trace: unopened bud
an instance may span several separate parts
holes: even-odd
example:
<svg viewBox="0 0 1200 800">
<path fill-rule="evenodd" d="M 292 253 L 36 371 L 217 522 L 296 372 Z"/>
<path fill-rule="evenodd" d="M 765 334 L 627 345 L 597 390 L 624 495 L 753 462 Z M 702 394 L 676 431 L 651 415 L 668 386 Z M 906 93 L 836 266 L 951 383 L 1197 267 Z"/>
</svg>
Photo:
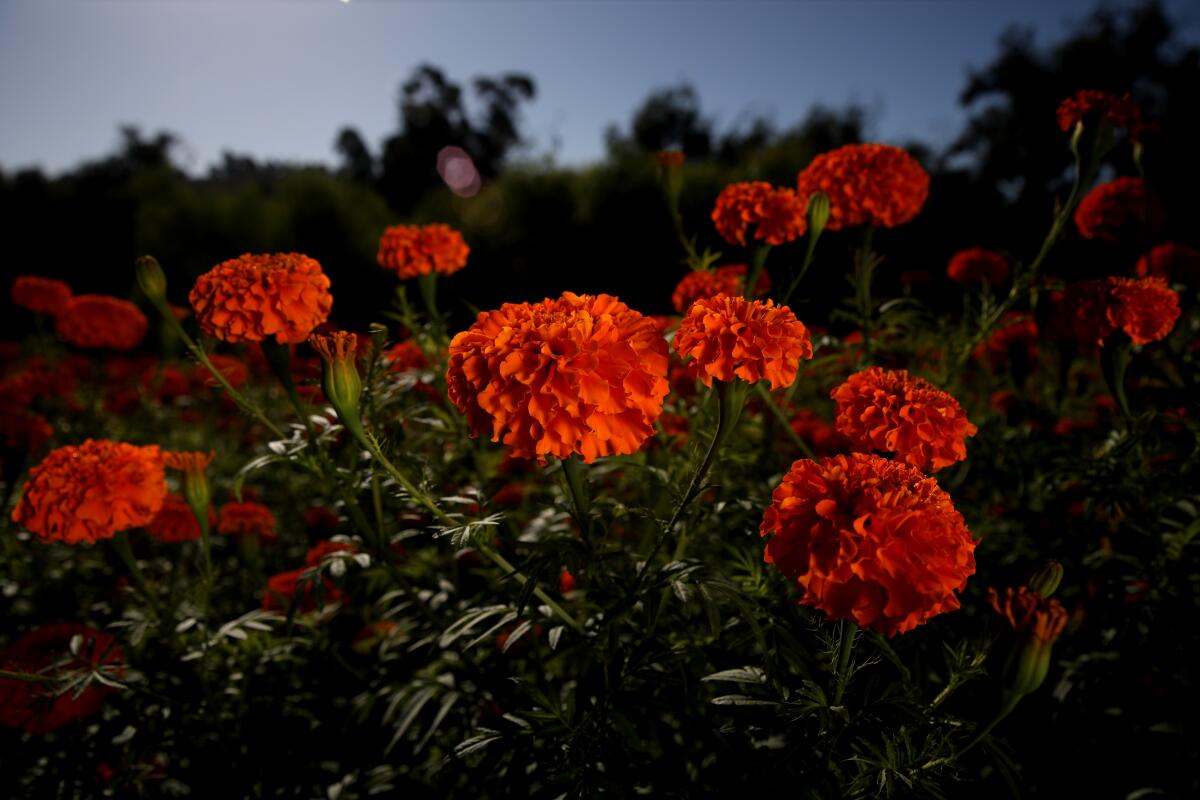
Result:
<svg viewBox="0 0 1200 800">
<path fill-rule="evenodd" d="M 815 238 L 821 234 L 827 225 L 831 211 L 831 205 L 828 195 L 818 190 L 809 197 L 806 213 L 807 218 L 809 235 Z"/>
<path fill-rule="evenodd" d="M 310 336 L 309 343 L 320 355 L 323 361 L 322 387 L 325 395 L 347 428 L 356 433 L 360 424 L 358 415 L 359 403 L 362 392 L 362 384 L 356 364 L 358 350 L 357 338 L 354 334 L 342 331 L 337 331 L 330 334 Z"/>
<path fill-rule="evenodd" d="M 151 256 L 146 255 L 138 258 L 135 263 L 135 269 L 138 285 L 147 298 L 155 302 L 165 301 L 167 284 L 166 276 L 157 260 Z"/>
<path fill-rule="evenodd" d="M 1026 584 L 1030 590 L 1037 593 L 1043 598 L 1048 598 L 1052 596 L 1060 584 L 1063 577 L 1064 571 L 1062 564 L 1056 560 L 1048 560 L 1037 567 Z"/>
<path fill-rule="evenodd" d="M 203 526 L 208 517 L 211 500 L 211 491 L 206 474 L 207 466 L 215 459 L 215 450 L 208 453 L 198 452 L 164 452 L 164 461 L 166 466 L 182 471 L 183 475 L 182 494 Z"/>
</svg>

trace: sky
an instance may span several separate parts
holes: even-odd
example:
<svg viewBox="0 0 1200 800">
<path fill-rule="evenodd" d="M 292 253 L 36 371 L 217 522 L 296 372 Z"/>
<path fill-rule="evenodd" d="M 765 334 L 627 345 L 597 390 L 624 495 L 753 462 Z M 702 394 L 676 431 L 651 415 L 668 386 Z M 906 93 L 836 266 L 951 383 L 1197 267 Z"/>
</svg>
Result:
<svg viewBox="0 0 1200 800">
<path fill-rule="evenodd" d="M 7 171 L 35 164 L 56 173 L 115 148 L 120 124 L 138 125 L 145 134 L 167 129 L 183 138 L 179 159 L 190 172 L 202 172 L 226 150 L 264 160 L 333 163 L 333 140 L 344 125 L 356 127 L 373 148 L 396 127 L 399 83 L 422 61 L 440 66 L 455 82 L 517 70 L 535 78 L 538 94 L 523 116 L 523 130 L 532 142 L 526 154 L 576 166 L 602 157 L 606 126 L 627 124 L 634 109 L 651 89 L 689 81 L 697 88 L 703 111 L 723 130 L 751 113 L 764 113 L 782 127 L 801 119 L 812 104 L 862 104 L 873 114 L 872 137 L 881 141 L 947 143 L 965 119 L 957 101 L 971 67 L 982 68 L 997 54 L 1000 34 L 1012 24 L 1032 27 L 1040 44 L 1057 40 L 1095 7 L 1093 0 L 912 0 L 768 0 L 764 2 L 708 0 L 440 0 L 0 0 L 0 166 Z M 1200 4 L 1171 0 L 1164 4 L 1187 41 L 1200 40 Z"/>
</svg>

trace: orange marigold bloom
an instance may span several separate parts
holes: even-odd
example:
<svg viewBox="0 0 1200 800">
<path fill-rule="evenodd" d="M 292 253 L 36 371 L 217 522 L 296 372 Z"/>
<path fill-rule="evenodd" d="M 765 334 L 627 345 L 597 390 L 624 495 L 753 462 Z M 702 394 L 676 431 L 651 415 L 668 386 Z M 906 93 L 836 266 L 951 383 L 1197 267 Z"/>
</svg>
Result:
<svg viewBox="0 0 1200 800">
<path fill-rule="evenodd" d="M 69 284 L 59 280 L 29 275 L 16 277 L 11 287 L 11 300 L 16 305 L 38 314 L 56 315 L 73 295 Z"/>
<path fill-rule="evenodd" d="M 204 470 L 214 461 L 216 453 L 212 451 L 205 453 L 201 451 L 166 451 L 162 453 L 165 466 L 184 472 L 199 472 Z"/>
<path fill-rule="evenodd" d="M 200 526 L 190 505 L 185 498 L 177 494 L 172 493 L 167 495 L 159 512 L 147 527 L 148 533 L 157 540 L 167 543 L 174 543 L 198 540 L 202 534 Z M 216 514 L 209 508 L 210 525 L 216 525 Z"/>
<path fill-rule="evenodd" d="M 1079 122 L 1087 126 L 1107 122 L 1116 128 L 1125 128 L 1138 133 L 1142 126 L 1142 117 L 1141 110 L 1128 93 L 1121 97 L 1100 90 L 1081 90 L 1063 101 L 1057 109 L 1057 119 L 1060 129 L 1064 132 L 1070 132 Z"/>
<path fill-rule="evenodd" d="M 396 271 L 401 280 L 434 273 L 450 275 L 465 267 L 470 249 L 459 232 L 447 225 L 438 223 L 420 226 L 410 225 L 399 225 L 388 227 L 381 236 L 377 257 L 380 266 Z"/>
<path fill-rule="evenodd" d="M 1156 197 L 1152 194 L 1147 202 L 1145 182 L 1138 177 L 1123 177 L 1095 186 L 1082 200 L 1074 212 L 1074 221 L 1082 238 L 1114 242 L 1136 235 L 1144 223 L 1155 229 L 1161 222 L 1162 212 Z M 1147 220 L 1147 204 L 1151 213 Z"/>
<path fill-rule="evenodd" d="M 395 344 L 385 352 L 384 357 L 388 363 L 388 369 L 392 372 L 401 372 L 424 369 L 429 366 L 428 358 L 418 344 L 410 339 Z"/>
<path fill-rule="evenodd" d="M 43 626 L 24 635 L 0 653 L 0 670 L 39 675 L 53 679 L 78 671 L 106 670 L 109 675 L 121 675 L 124 658 L 123 650 L 111 635 L 81 624 L 56 624 Z M 69 691 L 60 694 L 55 682 L 39 683 L 0 677 L 0 726 L 21 729 L 35 735 L 52 732 L 75 720 L 96 714 L 114 688 L 93 681 L 80 693 Z M 80 637 L 80 644 L 73 653 L 71 645 L 75 637 Z"/>
<path fill-rule="evenodd" d="M 1160 277 L 1170 282 L 1182 283 L 1194 286 L 1200 285 L 1200 251 L 1190 246 L 1172 242 L 1168 242 L 1157 246 L 1139 259 L 1136 266 L 1138 277 Z"/>
<path fill-rule="evenodd" d="M 128 350 L 138 346 L 148 330 L 148 320 L 137 306 L 127 301 L 103 295 L 79 295 L 66 300 L 55 319 L 56 335 L 64 341 L 81 348 L 104 348 L 116 350 Z"/>
<path fill-rule="evenodd" d="M 1062 632 L 1068 620 L 1068 614 L 1057 598 L 1046 599 L 1024 586 L 1015 588 L 1007 587 L 1002 595 L 994 588 L 988 588 L 989 602 L 993 609 L 1007 620 L 1013 632 L 1019 635 L 1024 634 L 1044 643 L 1052 643 Z"/>
<path fill-rule="evenodd" d="M 745 182 L 726 185 L 716 200 L 711 216 L 718 233 L 731 244 L 746 245 L 746 235 L 750 226 L 755 226 L 754 238 L 772 245 L 781 245 L 804 234 L 807 226 L 805 203 L 791 189 L 777 188 L 766 182 Z"/>
<path fill-rule="evenodd" d="M 973 357 L 980 360 L 985 360 L 995 369 L 1001 369 L 1008 363 L 1014 354 L 1022 353 L 1032 361 L 1037 358 L 1039 335 L 1037 324 L 1030 316 L 1016 312 L 1008 312 L 1003 317 L 999 326 L 981 343 L 973 350 Z"/>
<path fill-rule="evenodd" d="M 676 311 L 682 313 L 697 300 L 711 298 L 721 294 L 736 296 L 744 295 L 747 266 L 742 264 L 720 266 L 713 270 L 692 270 L 677 285 L 672 296 L 672 303 Z M 770 278 L 766 270 L 761 270 L 754 292 L 757 297 L 770 292 L 771 284 Z"/>
<path fill-rule="evenodd" d="M 965 439 L 975 434 L 977 429 L 954 398 L 926 381 L 901 370 L 890 370 L 875 367 L 853 374 L 830 394 L 837 405 L 836 427 L 856 447 L 894 453 L 898 459 L 926 472 L 935 472 L 966 457 Z"/>
<path fill-rule="evenodd" d="M 982 248 L 976 247 L 960 251 L 954 254 L 947 267 L 947 276 L 954 282 L 965 285 L 986 283 L 995 286 L 1007 281 L 1009 274 L 1009 261 L 1003 254 Z"/>
<path fill-rule="evenodd" d="M 491 434 L 492 440 L 508 445 L 513 456 L 543 460 L 548 454 L 563 459 L 577 452 L 589 463 L 599 456 L 634 453 L 653 432 L 667 389 L 668 345 L 652 321 L 610 295 L 578 295 L 568 292 L 557 299 L 537 303 L 505 304 L 498 310 L 481 313 L 471 328 L 456 335 L 451 343 L 447 376 L 449 398 L 467 416 L 473 436 Z"/>
<path fill-rule="evenodd" d="M 772 390 L 791 385 L 795 378 L 800 360 L 812 358 L 813 351 L 808 330 L 786 306 L 776 306 L 773 301 L 748 301 L 740 296 L 721 295 L 713 298 L 698 300 L 688 309 L 673 340 L 675 349 L 686 361 L 685 366 L 690 376 L 711 387 L 713 380 L 729 382 L 739 378 L 751 384 L 763 379 L 769 380 Z"/>
<path fill-rule="evenodd" d="M 1172 330 L 1180 314 L 1179 295 L 1161 278 L 1146 278 L 1136 279 L 1111 276 L 1106 278 L 1082 281 L 1069 285 L 1057 302 L 1065 311 L 1070 334 L 1081 341 L 1100 344 L 1118 328 L 1124 330 L 1135 344 L 1142 345 L 1165 338 Z"/>
<path fill-rule="evenodd" d="M 764 557 L 804 590 L 800 603 L 823 610 L 832 620 L 848 619 L 863 627 L 890 636 L 911 630 L 936 615 L 959 608 L 957 593 L 975 571 L 974 551 L 976 543 L 945 490 L 911 466 L 868 454 L 856 453 L 795 462 L 775 491 L 761 523 L 760 534 L 769 538 Z"/>
<path fill-rule="evenodd" d="M 831 210 L 827 228 L 832 230 L 865 225 L 892 227 L 909 222 L 919 213 L 928 195 L 930 180 L 928 175 L 916 160 L 901 148 L 880 144 L 851 144 L 817 156 L 798 176 L 797 193 L 805 201 L 816 191 L 824 192 L 830 198 Z"/>
<path fill-rule="evenodd" d="M 12 519 L 46 541 L 61 541 L 72 544 L 110 538 L 117 532 L 148 524 L 159 511 L 167 494 L 163 458 L 158 447 L 89 439 L 82 444 L 56 448 L 31 470 L 20 499 L 12 513 Z"/>
<path fill-rule="evenodd" d="M 266 505 L 252 501 L 226 503 L 219 509 L 217 528 L 219 534 L 229 536 L 253 536 L 263 541 L 270 542 L 277 538 L 275 516 Z"/>
<path fill-rule="evenodd" d="M 316 260 L 302 254 L 281 253 L 257 255 L 246 254 L 219 264 L 198 278 L 189 296 L 198 323 L 205 334 L 229 343 L 260 342 L 273 337 L 278 344 L 294 344 L 304 341 L 316 327 L 326 319 L 332 307 L 333 299 L 329 291 L 330 282 Z"/>
</svg>

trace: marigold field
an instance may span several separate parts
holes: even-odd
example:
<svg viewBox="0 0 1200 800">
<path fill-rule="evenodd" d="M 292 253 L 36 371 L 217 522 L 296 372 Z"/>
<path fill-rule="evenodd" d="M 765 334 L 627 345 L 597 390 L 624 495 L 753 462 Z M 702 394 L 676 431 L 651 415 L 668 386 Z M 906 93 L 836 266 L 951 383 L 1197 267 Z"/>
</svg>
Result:
<svg viewBox="0 0 1200 800">
<path fill-rule="evenodd" d="M 677 287 L 651 315 L 604 291 L 539 297 L 512 285 L 508 302 L 463 314 L 441 280 L 472 271 L 471 238 L 441 221 L 380 229 L 377 262 L 396 292 L 378 299 L 374 324 L 341 327 L 337 301 L 355 285 L 335 284 L 306 253 L 233 253 L 185 287 L 149 253 L 128 266 L 129 297 L 87 294 L 30 270 L 11 281 L 9 300 L 29 334 L 0 350 L 0 463 L 5 501 L 0 638 L 0 789 L 10 797 L 728 797 L 751 788 L 796 797 L 1196 797 L 1195 658 L 1200 527 L 1199 250 L 1159 234 L 1170 213 L 1142 165 L 1155 125 L 1130 98 L 1083 89 L 1043 115 L 1073 163 L 1069 186 L 1047 214 L 1041 249 L 1023 253 L 969 245 L 940 267 L 954 303 L 927 303 L 923 280 L 887 281 L 889 237 L 920 216 L 933 190 L 919 158 L 891 144 L 849 144 L 796 165 L 794 183 L 734 182 L 709 198 L 708 220 L 680 209 L 691 166 L 679 151 L 656 156 L 662 203 L 678 234 Z M 1060 280 L 1060 243 L 1130 252 L 1120 274 Z M 813 292 L 815 275 L 845 275 L 841 295 Z M 699 245 L 699 227 L 720 237 L 721 251 Z"/>
</svg>

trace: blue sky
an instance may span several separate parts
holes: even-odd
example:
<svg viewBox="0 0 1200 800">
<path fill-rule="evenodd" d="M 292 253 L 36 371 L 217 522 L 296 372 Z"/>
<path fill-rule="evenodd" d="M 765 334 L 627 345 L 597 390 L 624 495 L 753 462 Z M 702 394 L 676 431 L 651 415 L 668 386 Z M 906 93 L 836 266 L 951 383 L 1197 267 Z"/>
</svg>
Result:
<svg viewBox="0 0 1200 800">
<path fill-rule="evenodd" d="M 395 126 L 398 85 L 415 65 L 427 61 L 439 65 L 454 79 L 519 70 L 534 76 L 539 94 L 523 119 L 534 157 L 552 153 L 560 163 L 581 164 L 601 156 L 606 125 L 627 122 L 633 108 L 653 88 L 688 80 L 696 85 L 705 111 L 724 128 L 750 112 L 765 112 L 783 126 L 801 118 L 812 103 L 862 103 L 874 113 L 873 135 L 884 142 L 916 138 L 940 145 L 953 136 L 963 119 L 956 103 L 969 67 L 982 67 L 996 54 L 998 37 L 1009 24 L 1032 25 L 1042 43 L 1057 39 L 1094 7 L 1090 0 L 992 2 L 985 0 L 738 2 L 670 0 L 575 0 L 503 2 L 404 0 L 0 0 L 0 165 L 7 169 L 35 164 L 57 171 L 112 149 L 120 123 L 181 134 L 185 166 L 200 172 L 225 150 L 284 161 L 331 162 L 334 136 L 344 123 L 358 128 L 373 146 Z M 1170 0 L 1165 5 L 1190 41 L 1200 29 L 1200 4 Z"/>
</svg>

